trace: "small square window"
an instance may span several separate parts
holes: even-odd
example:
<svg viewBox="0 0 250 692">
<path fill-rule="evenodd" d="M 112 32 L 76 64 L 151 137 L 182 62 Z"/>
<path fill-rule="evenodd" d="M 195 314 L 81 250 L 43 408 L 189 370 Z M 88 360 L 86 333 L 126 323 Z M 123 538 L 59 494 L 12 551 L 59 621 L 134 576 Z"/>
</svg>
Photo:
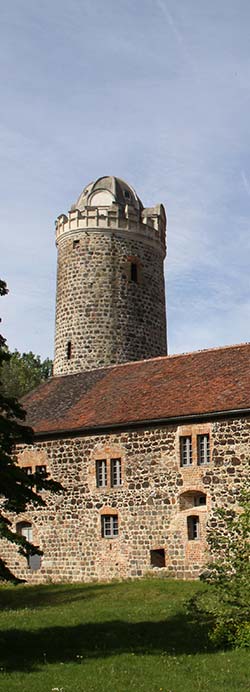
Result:
<svg viewBox="0 0 250 692">
<path fill-rule="evenodd" d="M 118 536 L 118 515 L 104 515 L 101 517 L 102 527 L 102 537 L 105 538 L 113 538 Z"/>
<path fill-rule="evenodd" d="M 184 436 L 180 438 L 180 450 L 181 462 L 181 466 L 188 466 L 192 464 L 192 440 L 191 436 Z"/>
<path fill-rule="evenodd" d="M 187 519 L 188 540 L 195 540 L 199 539 L 199 517 L 197 516 L 189 516 Z"/>
<path fill-rule="evenodd" d="M 32 473 L 32 467 L 30 466 L 26 466 L 28 467 L 22 467 L 22 471 L 26 473 L 27 475 L 31 475 Z"/>
<path fill-rule="evenodd" d="M 165 550 L 161 548 L 159 549 L 151 550 L 150 553 L 150 560 L 152 567 L 162 568 L 165 567 Z"/>
<path fill-rule="evenodd" d="M 121 476 L 121 459 L 119 458 L 115 458 L 110 460 L 111 468 L 111 487 L 115 487 L 120 486 L 122 481 Z"/>
<path fill-rule="evenodd" d="M 46 465 L 37 465 L 35 468 L 35 472 L 39 474 L 43 474 L 47 472 L 47 469 Z"/>
<path fill-rule="evenodd" d="M 96 463 L 96 483 L 97 487 L 103 487 L 107 486 L 107 463 L 106 459 L 101 459 L 103 460 L 97 460 Z"/>
<path fill-rule="evenodd" d="M 198 464 L 201 465 L 206 464 L 210 462 L 210 445 L 209 434 L 205 434 L 201 435 L 197 435 L 197 448 Z"/>
</svg>

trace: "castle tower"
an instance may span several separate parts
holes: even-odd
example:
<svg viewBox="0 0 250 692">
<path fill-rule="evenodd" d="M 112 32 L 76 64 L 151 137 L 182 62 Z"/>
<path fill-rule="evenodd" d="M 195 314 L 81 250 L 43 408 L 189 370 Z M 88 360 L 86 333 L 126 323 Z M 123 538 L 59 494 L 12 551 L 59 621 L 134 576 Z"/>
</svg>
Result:
<svg viewBox="0 0 250 692">
<path fill-rule="evenodd" d="M 166 234 L 166 220 L 164 208 L 161 204 L 151 208 L 145 208 L 130 185 L 115 177 L 102 177 L 86 186 L 82 193 L 67 215 L 61 214 L 56 221 L 56 240 L 58 254 L 56 319 L 54 374 L 59 375 L 167 354 L 164 280 L 163 265 L 166 252 L 165 238 Z"/>
</svg>

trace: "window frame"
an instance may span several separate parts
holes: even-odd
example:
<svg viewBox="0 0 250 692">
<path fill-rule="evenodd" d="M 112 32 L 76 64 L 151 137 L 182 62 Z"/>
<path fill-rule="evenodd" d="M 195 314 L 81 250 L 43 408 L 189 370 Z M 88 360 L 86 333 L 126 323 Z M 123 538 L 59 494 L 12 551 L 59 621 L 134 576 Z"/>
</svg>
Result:
<svg viewBox="0 0 250 692">
<path fill-rule="evenodd" d="M 102 538 L 106 538 L 110 539 L 117 538 L 119 533 L 118 516 L 118 514 L 102 514 L 101 517 L 101 530 Z"/>
<path fill-rule="evenodd" d="M 209 433 L 199 433 L 201 434 L 197 434 L 197 465 L 201 466 L 206 465 L 210 463 L 210 437 Z M 204 443 L 206 439 L 206 444 L 204 447 Z"/>
<path fill-rule="evenodd" d="M 96 487 L 99 488 L 106 488 L 108 484 L 107 465 L 107 461 L 106 457 L 101 459 L 96 459 Z"/>
<path fill-rule="evenodd" d="M 180 438 L 180 461 L 181 467 L 188 467 L 192 466 L 193 459 L 192 440 L 192 436 L 191 434 L 189 435 L 181 435 Z M 186 447 L 186 444 L 188 440 L 189 442 L 189 448 Z"/>
<path fill-rule="evenodd" d="M 199 516 L 197 515 L 189 515 L 187 518 L 187 530 L 188 540 L 191 541 L 195 541 L 200 539 L 200 523 Z"/>
</svg>

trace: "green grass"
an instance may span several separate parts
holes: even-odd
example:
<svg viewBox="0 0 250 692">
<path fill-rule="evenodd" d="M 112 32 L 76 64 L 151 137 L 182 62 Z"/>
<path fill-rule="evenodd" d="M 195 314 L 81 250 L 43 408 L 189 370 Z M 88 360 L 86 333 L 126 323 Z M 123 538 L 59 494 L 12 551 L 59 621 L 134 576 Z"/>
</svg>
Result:
<svg viewBox="0 0 250 692">
<path fill-rule="evenodd" d="M 249 673 L 249 653 L 245 651 L 213 651 L 209 645 L 205 626 L 195 627 L 185 613 L 184 602 L 199 589 L 203 588 L 202 584 L 153 579 L 131 582 L 94 585 L 56 585 L 4 587 L 0 588 L 0 690 L 7 692 L 50 692 L 54 688 L 68 692 L 157 692 L 237 692 L 250 690 Z"/>
</svg>

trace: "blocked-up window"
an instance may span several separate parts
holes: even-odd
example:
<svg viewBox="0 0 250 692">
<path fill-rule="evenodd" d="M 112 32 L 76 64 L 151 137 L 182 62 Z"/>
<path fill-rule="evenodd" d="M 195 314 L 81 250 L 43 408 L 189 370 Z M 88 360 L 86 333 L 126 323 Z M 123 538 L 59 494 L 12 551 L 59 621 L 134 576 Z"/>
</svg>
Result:
<svg viewBox="0 0 250 692">
<path fill-rule="evenodd" d="M 199 465 L 206 464 L 210 462 L 210 443 L 209 434 L 205 434 L 201 435 L 197 435 L 197 453 L 198 463 Z"/>
<path fill-rule="evenodd" d="M 191 516 L 187 517 L 187 522 L 188 540 L 195 540 L 199 539 L 199 517 L 197 516 Z"/>
<path fill-rule="evenodd" d="M 97 487 L 105 487 L 107 484 L 107 463 L 106 459 L 96 460 L 96 483 Z"/>
<path fill-rule="evenodd" d="M 112 458 L 110 461 L 111 484 L 111 487 L 115 487 L 121 485 L 121 459 L 119 458 Z"/>
<path fill-rule="evenodd" d="M 192 437 L 190 436 L 184 436 L 180 437 L 180 454 L 181 466 L 188 466 L 192 464 Z"/>
<path fill-rule="evenodd" d="M 113 538 L 118 536 L 118 515 L 104 515 L 101 517 L 102 527 L 102 537 L 105 538 Z"/>
</svg>

